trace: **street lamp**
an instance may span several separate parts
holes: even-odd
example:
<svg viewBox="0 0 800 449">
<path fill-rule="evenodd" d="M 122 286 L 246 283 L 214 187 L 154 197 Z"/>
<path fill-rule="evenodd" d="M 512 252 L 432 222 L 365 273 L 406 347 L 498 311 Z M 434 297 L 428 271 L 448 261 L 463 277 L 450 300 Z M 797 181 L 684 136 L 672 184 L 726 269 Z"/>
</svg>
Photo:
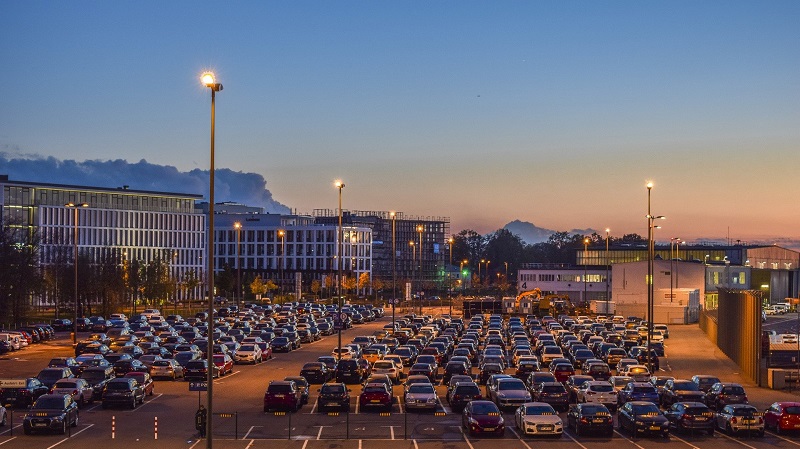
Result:
<svg viewBox="0 0 800 449">
<path fill-rule="evenodd" d="M 606 254 L 605 252 L 606 277 L 605 282 L 606 280 L 606 304 L 605 313 L 609 315 L 609 303 L 610 299 L 609 286 L 609 270 L 610 266 L 609 261 L 609 245 L 610 229 L 606 227 L 605 233 L 606 231 Z"/>
<path fill-rule="evenodd" d="M 277 231 L 281 241 L 281 255 L 279 271 L 281 290 L 281 295 L 284 296 L 284 281 L 285 259 L 285 231 L 281 229 Z"/>
<path fill-rule="evenodd" d="M 464 281 L 465 279 L 463 271 L 463 266 L 467 264 L 468 264 L 469 260 L 465 259 L 460 263 L 459 273 L 459 277 L 460 275 Z M 461 282 L 462 290 L 462 294 L 465 289 L 465 282 Z"/>
<path fill-rule="evenodd" d="M 78 308 L 79 304 L 78 297 L 78 245 L 79 241 L 78 224 L 79 215 L 78 214 L 79 208 L 84 208 L 88 207 L 88 203 L 72 203 L 72 202 L 65 204 L 65 207 L 74 209 L 74 231 L 73 235 L 74 257 L 73 261 L 74 271 L 74 310 L 73 333 L 73 344 L 77 344 L 78 322 Z"/>
<path fill-rule="evenodd" d="M 424 276 L 423 267 L 423 241 L 422 243 L 424 229 L 423 225 L 419 224 L 416 229 L 419 234 L 419 265 L 418 276 L 419 278 L 417 287 L 419 291 L 420 315 L 423 311 L 422 292 L 423 288 L 422 285 Z"/>
<path fill-rule="evenodd" d="M 241 290 L 241 275 L 240 244 L 240 237 L 242 225 L 241 223 L 237 221 L 233 225 L 236 231 L 236 256 L 237 276 L 237 280 L 236 301 L 237 309 L 239 306 L 239 297 Z"/>
<path fill-rule="evenodd" d="M 395 239 L 396 223 L 396 213 L 391 210 L 390 215 L 392 222 L 392 288 L 392 327 L 395 323 L 395 312 L 397 299 L 396 290 L 396 243 Z"/>
<path fill-rule="evenodd" d="M 338 268 L 337 291 L 337 312 L 339 325 L 338 328 L 338 340 L 337 363 L 341 361 L 341 351 L 342 345 L 341 338 L 341 334 L 344 323 L 342 319 L 342 294 L 341 290 L 342 286 L 343 254 L 343 245 L 342 208 L 342 191 L 345 185 L 341 180 L 336 180 L 334 185 L 338 190 L 338 236 L 337 241 Z"/>
<path fill-rule="evenodd" d="M 415 242 L 412 240 L 408 242 L 412 249 L 412 258 L 411 289 L 411 313 L 414 309 L 413 297 L 414 291 L 415 290 L 414 285 L 417 276 L 416 257 L 416 247 Z"/>
<path fill-rule="evenodd" d="M 482 277 L 481 266 L 484 262 L 485 264 L 485 259 L 481 259 L 478 265 L 479 277 L 478 282 L 479 280 L 479 287 L 482 283 Z"/>
<path fill-rule="evenodd" d="M 215 96 L 216 92 L 224 90 L 222 84 L 216 82 L 213 72 L 204 72 L 201 77 L 201 82 L 211 90 L 210 154 L 208 236 L 208 292 L 209 296 L 208 301 L 207 351 L 208 357 L 207 385 L 206 432 L 207 437 L 206 448 L 211 449 L 213 444 L 213 429 L 212 425 L 213 417 L 213 403 L 212 399 L 213 385 L 213 362 L 212 358 L 214 341 L 213 337 L 214 319 L 214 200 L 215 187 L 214 183 L 215 175 Z"/>
<path fill-rule="evenodd" d="M 588 305 L 587 296 L 587 265 L 588 253 L 587 255 L 589 241 L 591 240 L 587 237 L 585 237 L 583 242 L 584 244 L 584 252 L 583 256 L 584 274 L 583 280 L 584 288 L 583 303 L 585 307 L 587 303 Z"/>
<path fill-rule="evenodd" d="M 679 248 L 680 241 L 680 237 L 674 237 L 670 239 L 670 302 L 674 302 L 673 289 L 673 272 L 677 269 L 679 265 L 677 264 L 676 257 L 673 253 L 673 244 L 675 248 Z M 675 250 L 676 255 L 678 250 Z"/>
<path fill-rule="evenodd" d="M 651 344 L 651 339 L 653 330 L 654 318 L 654 225 L 654 221 L 658 219 L 664 219 L 667 217 L 661 216 L 653 216 L 651 212 L 651 193 L 653 186 L 652 182 L 646 183 L 647 193 L 647 203 L 648 235 L 648 284 L 647 288 L 648 312 L 647 320 L 648 326 L 646 356 L 648 370 L 652 371 Z"/>
</svg>

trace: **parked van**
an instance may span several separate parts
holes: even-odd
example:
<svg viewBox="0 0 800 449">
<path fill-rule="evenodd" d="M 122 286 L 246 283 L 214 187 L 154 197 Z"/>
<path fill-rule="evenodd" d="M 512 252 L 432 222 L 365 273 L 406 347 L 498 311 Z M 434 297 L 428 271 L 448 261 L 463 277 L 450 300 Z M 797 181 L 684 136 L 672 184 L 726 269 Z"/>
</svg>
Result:
<svg viewBox="0 0 800 449">
<path fill-rule="evenodd" d="M 8 342 L 12 350 L 19 350 L 23 347 L 20 335 L 5 333 L 0 333 L 0 341 L 4 341 Z"/>
<path fill-rule="evenodd" d="M 787 303 L 777 303 L 772 306 L 776 313 L 780 314 L 784 314 L 788 312 L 790 308 L 789 304 Z"/>
</svg>

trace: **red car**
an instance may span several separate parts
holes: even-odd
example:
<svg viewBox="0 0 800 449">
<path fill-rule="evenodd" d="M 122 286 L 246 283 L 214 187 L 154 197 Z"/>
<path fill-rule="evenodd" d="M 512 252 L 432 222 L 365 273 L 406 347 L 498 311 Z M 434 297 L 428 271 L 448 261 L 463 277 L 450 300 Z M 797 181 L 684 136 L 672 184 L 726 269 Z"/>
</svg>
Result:
<svg viewBox="0 0 800 449">
<path fill-rule="evenodd" d="M 474 400 L 467 403 L 462 414 L 462 426 L 472 435 L 483 433 L 492 434 L 502 436 L 505 430 L 505 426 L 502 414 L 495 403 L 487 400 Z"/>
<path fill-rule="evenodd" d="M 551 371 L 555 376 L 557 381 L 562 383 L 568 381 L 569 377 L 575 375 L 575 370 L 571 364 L 563 363 L 559 363 L 552 368 Z"/>
<path fill-rule="evenodd" d="M 793 430 L 800 430 L 800 402 L 775 402 L 767 408 L 764 414 L 765 426 L 768 429 L 772 428 L 778 433 Z"/>
<path fill-rule="evenodd" d="M 128 372 L 124 377 L 128 378 L 132 378 L 136 379 L 140 386 L 143 388 L 145 395 L 150 395 L 151 397 L 154 393 L 154 382 L 151 377 L 149 373 L 139 372 Z"/>
<path fill-rule="evenodd" d="M 389 411 L 392 407 L 392 393 L 388 386 L 384 383 L 367 383 L 364 387 L 359 397 L 359 404 L 362 409 L 374 407 L 379 407 Z"/>
<path fill-rule="evenodd" d="M 285 409 L 291 411 L 298 411 L 302 406 L 302 399 L 301 392 L 293 381 L 271 381 L 268 386 L 264 396 L 264 413 L 274 409 Z"/>
<path fill-rule="evenodd" d="M 233 366 L 233 360 L 230 355 L 226 354 L 214 354 L 213 359 L 214 364 L 219 368 L 220 377 L 232 372 Z"/>
</svg>

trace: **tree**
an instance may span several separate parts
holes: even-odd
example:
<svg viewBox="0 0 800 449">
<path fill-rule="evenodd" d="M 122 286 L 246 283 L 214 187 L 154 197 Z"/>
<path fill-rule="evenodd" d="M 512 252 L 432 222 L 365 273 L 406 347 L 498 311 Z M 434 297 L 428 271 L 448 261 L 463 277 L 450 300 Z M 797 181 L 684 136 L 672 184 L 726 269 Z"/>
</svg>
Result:
<svg viewBox="0 0 800 449">
<path fill-rule="evenodd" d="M 315 279 L 311 282 L 310 290 L 315 296 L 319 296 L 319 294 L 321 290 L 321 283 L 319 280 Z"/>
<path fill-rule="evenodd" d="M 369 273 L 365 272 L 360 275 L 359 274 L 358 283 L 358 288 L 362 293 L 366 294 L 366 290 L 370 285 L 370 277 Z"/>
<path fill-rule="evenodd" d="M 8 326 L 24 322 L 29 317 L 30 299 L 34 294 L 43 292 L 44 284 L 42 272 L 39 268 L 39 238 L 38 233 L 30 228 L 22 226 L 13 226 L 3 221 L 0 225 L 0 315 L 2 322 Z"/>
<path fill-rule="evenodd" d="M 265 294 L 267 292 L 267 288 L 260 275 L 257 275 L 255 279 L 250 283 L 250 289 L 252 294 L 258 296 Z"/>
<path fill-rule="evenodd" d="M 351 291 L 356 288 L 357 284 L 355 277 L 349 276 L 345 276 L 342 281 L 342 288 L 346 291 Z"/>
<path fill-rule="evenodd" d="M 184 272 L 183 277 L 181 284 L 188 297 L 190 301 L 194 299 L 196 288 L 201 285 L 201 281 L 196 270 L 193 269 L 188 271 Z"/>
<path fill-rule="evenodd" d="M 333 296 L 332 290 L 335 285 L 334 277 L 333 275 L 329 275 L 324 277 L 324 286 L 328 291 L 328 296 L 331 297 Z"/>
</svg>

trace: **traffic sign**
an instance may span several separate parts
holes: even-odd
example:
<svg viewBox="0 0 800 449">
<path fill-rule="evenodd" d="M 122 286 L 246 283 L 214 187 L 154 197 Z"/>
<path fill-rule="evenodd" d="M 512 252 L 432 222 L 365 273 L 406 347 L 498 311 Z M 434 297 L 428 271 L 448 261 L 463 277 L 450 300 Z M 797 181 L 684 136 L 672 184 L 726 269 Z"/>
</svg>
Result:
<svg viewBox="0 0 800 449">
<path fill-rule="evenodd" d="M 205 391 L 208 389 L 208 385 L 207 381 L 190 381 L 189 384 L 189 391 Z"/>
<path fill-rule="evenodd" d="M 26 379 L 0 379 L 0 388 L 25 388 L 27 383 Z"/>
<path fill-rule="evenodd" d="M 348 318 L 348 314 L 346 313 L 340 313 L 339 318 L 339 319 L 344 321 L 345 320 Z"/>
</svg>

